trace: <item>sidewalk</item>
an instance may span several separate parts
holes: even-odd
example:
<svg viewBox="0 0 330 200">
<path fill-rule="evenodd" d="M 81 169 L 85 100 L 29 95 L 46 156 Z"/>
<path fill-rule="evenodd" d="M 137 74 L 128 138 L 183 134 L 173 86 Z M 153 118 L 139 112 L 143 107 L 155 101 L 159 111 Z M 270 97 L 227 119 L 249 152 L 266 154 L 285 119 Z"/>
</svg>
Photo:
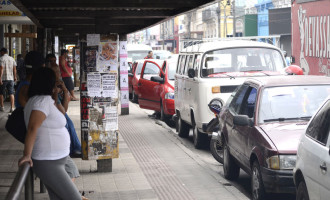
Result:
<svg viewBox="0 0 330 200">
<path fill-rule="evenodd" d="M 158 125 L 152 120 L 135 104 L 130 104 L 130 115 L 122 116 L 119 117 L 119 128 L 120 132 L 119 139 L 119 159 L 113 159 L 113 167 L 111 173 L 98 173 L 96 161 L 86 161 L 76 158 L 74 160 L 77 165 L 81 175 L 75 182 L 78 188 L 84 195 L 90 199 L 109 199 L 132 200 L 139 199 L 143 200 L 150 199 L 218 199 L 226 200 L 241 199 L 247 198 L 235 189 L 228 189 L 216 178 L 204 166 L 195 159 L 193 153 L 181 145 L 179 140 L 175 137 L 166 129 Z M 0 135 L 1 139 L 0 148 L 0 199 L 4 199 L 18 169 L 17 162 L 22 153 L 23 145 L 14 139 L 11 135 L 6 132 L 4 127 L 8 113 L 0 112 Z M 80 134 L 80 114 L 79 101 L 75 102 L 70 102 L 68 114 L 74 122 L 78 134 Z M 48 194 L 39 194 L 39 179 L 35 183 L 35 199 L 48 199 Z"/>
</svg>

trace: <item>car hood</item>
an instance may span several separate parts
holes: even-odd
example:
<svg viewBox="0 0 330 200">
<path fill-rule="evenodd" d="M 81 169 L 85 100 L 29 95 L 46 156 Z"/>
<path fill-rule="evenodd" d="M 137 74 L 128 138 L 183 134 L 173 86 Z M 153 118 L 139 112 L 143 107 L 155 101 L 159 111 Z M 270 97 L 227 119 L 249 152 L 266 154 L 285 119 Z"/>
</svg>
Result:
<svg viewBox="0 0 330 200">
<path fill-rule="evenodd" d="M 306 121 L 300 121 L 302 122 L 282 123 L 270 123 L 261 125 L 260 127 L 268 136 L 272 141 L 276 147 L 280 154 L 296 154 L 297 152 L 300 136 L 305 133 L 305 130 L 308 122 Z"/>
</svg>

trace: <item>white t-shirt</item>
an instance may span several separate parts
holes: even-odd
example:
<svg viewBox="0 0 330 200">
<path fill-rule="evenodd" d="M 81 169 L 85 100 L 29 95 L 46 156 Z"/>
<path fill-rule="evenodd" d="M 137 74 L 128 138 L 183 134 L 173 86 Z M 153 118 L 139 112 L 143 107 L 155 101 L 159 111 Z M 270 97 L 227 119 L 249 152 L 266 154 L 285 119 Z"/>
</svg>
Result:
<svg viewBox="0 0 330 200">
<path fill-rule="evenodd" d="M 14 80 L 14 73 L 13 69 L 15 65 L 16 67 L 16 63 L 14 59 L 15 58 L 13 58 L 7 54 L 5 54 L 1 57 L 0 58 L 0 66 L 4 67 L 3 68 L 3 71 L 2 80 Z"/>
<path fill-rule="evenodd" d="M 27 103 L 24 108 L 24 116 L 26 127 L 28 127 L 28 125 L 31 113 L 34 109 L 43 112 L 46 116 L 46 118 L 38 129 L 36 138 L 32 153 L 32 158 L 36 160 L 57 160 L 65 157 L 69 155 L 70 147 L 70 137 L 68 132 L 65 126 L 66 124 L 66 119 L 64 115 L 57 108 L 54 104 L 54 100 L 48 95 L 43 95 L 39 96 L 35 96 L 29 99 Z"/>
</svg>

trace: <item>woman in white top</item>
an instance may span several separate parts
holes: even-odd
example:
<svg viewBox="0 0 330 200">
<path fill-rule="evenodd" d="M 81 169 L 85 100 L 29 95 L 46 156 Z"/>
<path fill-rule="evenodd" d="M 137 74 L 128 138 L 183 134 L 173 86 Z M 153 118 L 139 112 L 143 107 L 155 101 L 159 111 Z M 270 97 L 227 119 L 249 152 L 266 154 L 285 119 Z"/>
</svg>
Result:
<svg viewBox="0 0 330 200">
<path fill-rule="evenodd" d="M 69 133 L 65 127 L 66 123 L 66 120 L 63 114 L 59 111 L 55 105 L 55 102 L 52 96 L 57 96 L 55 82 L 55 73 L 50 68 L 40 68 L 34 72 L 28 92 L 29 99 L 24 108 L 24 117 L 27 128 L 27 133 L 25 141 L 24 155 L 19 161 L 19 166 L 25 162 L 29 162 L 35 173 L 43 182 L 47 188 L 49 196 L 51 200 L 56 199 L 80 200 L 81 196 L 78 190 L 66 172 L 64 166 L 69 153 L 70 143 Z"/>
</svg>

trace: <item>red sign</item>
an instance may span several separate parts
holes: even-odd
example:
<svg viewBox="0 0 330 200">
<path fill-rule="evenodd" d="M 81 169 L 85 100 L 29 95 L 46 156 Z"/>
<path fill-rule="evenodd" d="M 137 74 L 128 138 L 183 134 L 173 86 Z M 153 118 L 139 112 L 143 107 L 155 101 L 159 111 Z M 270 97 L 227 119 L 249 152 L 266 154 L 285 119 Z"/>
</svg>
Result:
<svg viewBox="0 0 330 200">
<path fill-rule="evenodd" d="M 325 75 L 330 76 L 330 8 L 330 1 L 317 1 L 305 3 L 298 3 L 295 1 L 292 6 L 292 53 L 295 62 L 292 64 L 298 65 L 304 70 L 304 74 L 319 75 Z"/>
</svg>

